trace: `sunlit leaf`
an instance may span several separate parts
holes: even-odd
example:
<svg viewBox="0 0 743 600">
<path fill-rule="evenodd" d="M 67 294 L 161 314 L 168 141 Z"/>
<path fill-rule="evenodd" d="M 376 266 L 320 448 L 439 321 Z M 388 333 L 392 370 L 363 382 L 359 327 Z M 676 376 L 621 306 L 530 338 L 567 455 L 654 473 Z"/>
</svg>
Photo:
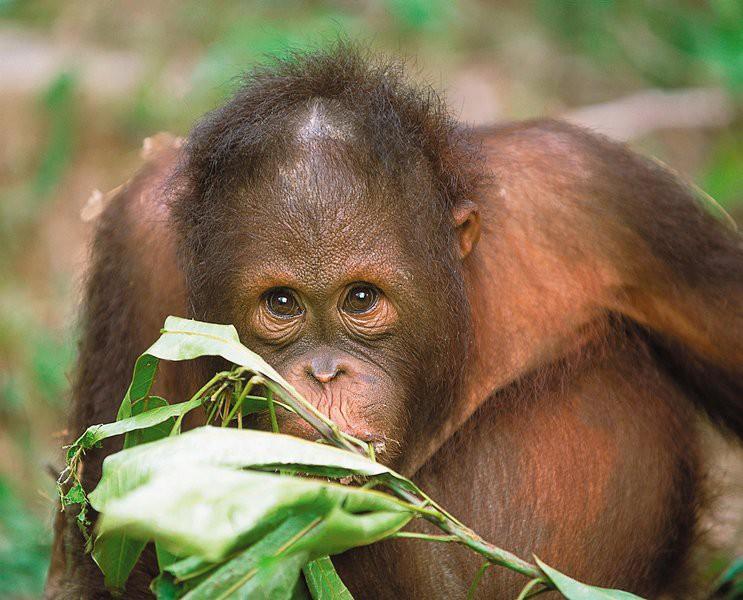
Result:
<svg viewBox="0 0 743 600">
<path fill-rule="evenodd" d="M 388 495 L 378 492 L 302 478 L 232 470 L 223 468 L 185 465 L 180 468 L 153 472 L 148 481 L 121 497 L 94 492 L 90 502 L 101 514 L 98 525 L 99 535 L 105 535 L 124 530 L 134 538 L 157 541 L 170 551 L 180 556 L 195 555 L 209 561 L 220 561 L 234 551 L 253 543 L 275 528 L 293 513 L 309 511 L 325 516 L 315 529 L 296 543 L 295 548 L 310 551 L 311 558 L 343 551 L 352 547 L 371 543 L 396 531 L 407 523 L 415 514 L 410 506 Z"/>
<path fill-rule="evenodd" d="M 98 486 L 90 496 L 94 506 L 108 496 L 121 495 L 140 484 L 155 470 L 170 469 L 200 465 L 209 465 L 239 468 L 279 468 L 285 471 L 311 472 L 327 477 L 342 477 L 351 475 L 408 481 L 386 467 L 358 454 L 339 449 L 325 444 L 320 444 L 287 435 L 253 430 L 242 430 L 204 426 L 180 435 L 166 438 L 145 445 L 133 447 L 107 457 L 103 465 L 103 474 Z"/>
</svg>

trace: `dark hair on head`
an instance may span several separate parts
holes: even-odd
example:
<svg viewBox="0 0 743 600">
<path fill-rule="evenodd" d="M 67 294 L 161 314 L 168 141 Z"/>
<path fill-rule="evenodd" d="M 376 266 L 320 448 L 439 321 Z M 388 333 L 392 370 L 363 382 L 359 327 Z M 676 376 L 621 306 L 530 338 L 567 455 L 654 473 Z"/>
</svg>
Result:
<svg viewBox="0 0 743 600">
<path fill-rule="evenodd" d="M 480 165 L 467 133 L 449 114 L 444 103 L 431 87 L 415 87 L 406 81 L 403 65 L 398 61 L 384 61 L 371 57 L 369 52 L 345 41 L 337 41 L 325 49 L 292 53 L 284 58 L 275 58 L 244 75 L 241 87 L 227 103 L 204 116 L 193 129 L 186 144 L 184 161 L 179 171 L 180 188 L 189 198 L 176 194 L 176 216 L 192 221 L 188 213 L 208 210 L 211 198 L 231 190 L 254 174 L 264 159 L 283 154 L 291 140 L 286 129 L 296 114 L 318 99 L 329 101 L 347 115 L 364 145 L 389 174 L 400 174 L 419 165 L 421 158 L 429 164 L 443 207 L 450 208 L 462 197 L 472 197 L 479 182 Z"/>
<path fill-rule="evenodd" d="M 247 73 L 235 95 L 222 106 L 204 116 L 194 127 L 186 143 L 182 160 L 172 180 L 171 207 L 181 238 L 181 259 L 186 270 L 194 313 L 203 318 L 199 310 L 203 299 L 218 292 L 218 279 L 235 267 L 230 264 L 230 236 L 236 235 L 232 212 L 226 200 L 261 173 L 261 167 L 291 155 L 301 142 L 295 134 L 298 117 L 308 112 L 317 101 L 331 108 L 333 115 L 352 130 L 351 148 L 391 181 L 403 181 L 424 175 L 434 188 L 424 197 L 438 226 L 446 220 L 449 211 L 459 200 L 474 197 L 480 182 L 481 162 L 467 130 L 456 123 L 437 94 L 429 87 L 418 87 L 407 82 L 402 63 L 373 58 L 370 53 L 344 41 L 338 41 L 324 49 L 292 53 L 284 58 L 275 58 Z M 199 266 L 211 265 L 208 273 Z M 421 191 L 414 183 L 411 189 Z"/>
</svg>

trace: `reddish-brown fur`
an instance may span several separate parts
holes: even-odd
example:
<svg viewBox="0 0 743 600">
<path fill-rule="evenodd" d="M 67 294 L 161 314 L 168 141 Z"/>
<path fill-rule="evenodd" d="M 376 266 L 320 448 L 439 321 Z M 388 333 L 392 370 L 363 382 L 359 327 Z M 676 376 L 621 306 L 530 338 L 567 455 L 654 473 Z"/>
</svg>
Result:
<svg viewBox="0 0 743 600">
<path fill-rule="evenodd" d="M 656 598 L 661 593 L 685 594 L 685 562 L 694 543 L 697 513 L 704 506 L 696 408 L 739 437 L 743 437 L 743 254 L 739 237 L 704 212 L 691 191 L 667 170 L 613 142 L 559 122 L 539 121 L 480 130 L 467 135 L 482 146 L 474 155 L 461 130 L 448 130 L 416 104 L 416 96 L 392 97 L 400 120 L 372 123 L 378 139 L 360 129 L 361 149 L 385 146 L 387 179 L 404 191 L 410 166 L 420 169 L 422 184 L 443 191 L 441 209 L 453 215 L 447 227 L 463 258 L 451 264 L 452 295 L 458 276 L 463 281 L 468 360 L 460 377 L 456 357 L 450 357 L 454 395 L 432 408 L 421 435 L 412 436 L 389 456 L 393 463 L 483 536 L 528 558 L 532 553 L 579 579 Z M 194 257 L 205 251 L 198 237 L 228 230 L 223 211 L 232 219 L 232 241 L 248 228 L 253 214 L 239 217 L 232 204 L 206 206 L 204 198 L 229 198 L 234 168 L 256 169 L 259 154 L 229 152 L 241 140 L 229 120 L 238 128 L 255 98 L 249 92 L 244 101 L 211 118 L 185 151 L 167 146 L 114 199 L 101 218 L 93 251 L 72 422 L 75 435 L 90 424 L 113 420 L 136 356 L 153 341 L 167 313 L 234 320 L 244 339 L 251 340 L 250 326 L 240 320 L 249 307 L 204 299 L 204 289 L 217 298 L 215 284 L 202 277 Z M 356 597 L 462 597 L 480 562 L 462 548 L 404 540 L 358 549 L 335 559 Z M 75 526 L 60 515 L 48 597 L 96 597 L 103 594 L 102 578 L 82 549 Z M 297 91 L 297 80 L 311 87 L 328 67 L 344 73 L 342 58 L 322 55 L 299 65 L 292 87 L 279 77 L 252 82 L 264 104 L 278 85 L 285 99 Z M 202 369 L 170 365 L 161 376 L 162 396 L 180 399 L 203 377 Z M 479 597 L 514 598 L 523 578 L 493 567 L 483 580 Z M 151 555 L 142 560 L 127 587 L 127 597 L 143 596 L 154 570 Z M 102 457 L 117 447 L 114 443 L 86 457 L 83 481 L 91 488 L 98 479 Z M 416 123 L 415 153 L 403 160 L 404 124 Z M 304 358 L 276 356 L 279 370 L 301 370 Z M 249 294 L 245 275 L 234 275 L 228 294 Z M 250 144 L 265 150 L 271 125 Z M 328 400 L 323 391 L 302 380 L 308 395 Z M 407 204 L 389 208 L 397 221 L 406 219 Z M 214 255 L 211 265 L 229 267 L 228 255 Z M 331 119 L 346 114 L 341 109 L 331 103 Z M 483 178 L 473 173 L 480 157 Z"/>
</svg>

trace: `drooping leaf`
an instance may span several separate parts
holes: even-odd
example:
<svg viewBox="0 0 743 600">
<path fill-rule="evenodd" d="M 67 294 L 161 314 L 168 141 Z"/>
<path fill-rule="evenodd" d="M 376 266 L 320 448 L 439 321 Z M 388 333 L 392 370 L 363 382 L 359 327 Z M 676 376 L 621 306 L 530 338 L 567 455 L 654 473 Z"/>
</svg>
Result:
<svg viewBox="0 0 743 600">
<path fill-rule="evenodd" d="M 155 595 L 158 600 L 177 600 L 182 597 L 183 593 L 170 574 L 162 572 L 153 579 L 150 585 L 150 589 Z"/>
<path fill-rule="evenodd" d="M 174 563 L 179 561 L 179 557 L 169 552 L 165 549 L 159 544 L 155 544 L 156 555 L 159 567 L 161 571 L 162 571 L 169 566 Z"/>
<path fill-rule="evenodd" d="M 383 493 L 308 479 L 211 467 L 183 465 L 179 468 L 153 472 L 148 481 L 121 497 L 98 495 L 90 502 L 101 514 L 97 525 L 101 536 L 124 530 L 132 537 L 160 542 L 168 550 L 180 556 L 194 555 L 213 562 L 222 560 L 231 553 L 253 543 L 274 529 L 293 513 L 308 511 L 326 516 L 314 531 L 295 545 L 311 553 L 311 558 L 343 551 L 349 548 L 374 542 L 404 526 L 416 513 L 413 507 Z"/>
<path fill-rule="evenodd" d="M 193 401 L 171 406 L 162 398 L 151 396 L 138 397 L 142 394 L 147 394 L 151 386 L 151 378 L 147 382 L 140 378 L 138 387 L 131 386 L 127 398 L 135 395 L 136 401 L 128 405 L 129 417 L 111 424 L 89 429 L 81 438 L 80 447 L 89 449 L 103 439 L 126 432 L 123 447 L 128 448 L 165 437 L 169 434 L 176 417 L 200 405 L 200 400 Z M 106 587 L 113 590 L 123 590 L 130 574 L 146 545 L 145 541 L 131 538 L 124 530 L 95 537 L 91 556 L 103 573 Z M 150 361 L 142 361 L 141 366 L 146 377 L 154 376 L 156 366 Z"/>
<path fill-rule="evenodd" d="M 353 597 L 339 576 L 330 558 L 326 556 L 314 560 L 308 563 L 303 567 L 303 571 L 310 594 L 314 600 L 353 600 Z"/>
<path fill-rule="evenodd" d="M 146 541 L 133 538 L 122 531 L 115 531 L 108 534 L 99 535 L 95 540 L 91 555 L 93 559 L 104 574 L 104 583 L 110 590 L 123 590 L 130 574 L 146 545 Z"/>
<path fill-rule="evenodd" d="M 94 447 L 105 439 L 138 430 L 153 428 L 173 418 L 178 417 L 201 405 L 203 399 L 197 398 L 186 402 L 160 407 L 138 415 L 127 418 L 123 420 L 101 425 L 90 426 L 86 431 L 68 450 L 68 459 L 73 454 L 81 449 L 86 450 Z"/>
<path fill-rule="evenodd" d="M 643 600 L 638 596 L 624 591 L 607 589 L 588 585 L 575 580 L 565 575 L 559 571 L 542 562 L 539 558 L 535 556 L 535 561 L 546 576 L 562 594 L 567 600 Z"/>
<path fill-rule="evenodd" d="M 123 447 L 128 448 L 153 441 L 161 439 L 169 435 L 175 422 L 176 417 L 170 417 L 170 418 L 147 429 L 139 429 L 131 431 L 125 435 Z M 168 405 L 168 401 L 163 398 L 155 396 L 147 396 L 132 406 L 132 416 L 136 416 Z"/>
<path fill-rule="evenodd" d="M 105 585 L 110 589 L 123 589 L 130 574 L 145 547 L 146 542 L 130 538 L 125 532 L 115 532 L 105 536 L 100 536 L 95 539 L 92 554 L 93 559 L 104 574 Z M 170 417 L 148 428 L 133 430 L 126 434 L 123 448 L 127 448 L 166 437 L 170 432 L 176 417 Z M 132 417 L 167 406 L 167 401 L 161 398 L 153 396 L 146 396 L 131 406 Z M 161 586 L 161 594 L 165 594 L 164 582 Z M 158 562 L 160 557 L 163 552 L 158 552 Z"/>
</svg>

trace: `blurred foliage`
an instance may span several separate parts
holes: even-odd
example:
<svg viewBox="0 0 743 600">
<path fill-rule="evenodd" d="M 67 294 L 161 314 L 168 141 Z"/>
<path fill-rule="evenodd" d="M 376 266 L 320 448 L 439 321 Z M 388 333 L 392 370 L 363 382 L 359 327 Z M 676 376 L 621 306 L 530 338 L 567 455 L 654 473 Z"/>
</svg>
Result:
<svg viewBox="0 0 743 600">
<path fill-rule="evenodd" d="M 74 327 L 71 322 L 77 300 L 77 253 L 89 234 L 75 216 L 91 187 L 111 188 L 121 182 L 138 162 L 136 151 L 143 137 L 164 129 L 185 133 L 195 118 L 216 105 L 233 90 L 245 68 L 270 53 L 286 53 L 345 35 L 392 54 L 407 56 L 436 87 L 444 87 L 462 73 L 488 76 L 503 117 L 525 117 L 608 100 L 646 88 L 723 87 L 737 103 L 735 120 L 728 128 L 656 135 L 640 142 L 674 167 L 678 165 L 735 216 L 743 213 L 743 3 L 737 0 L 600 0 L 579 2 L 459 0 L 267 0 L 203 2 L 199 0 L 95 3 L 81 0 L 0 0 L 0 32 L 26 32 L 53 46 L 80 48 L 84 58 L 94 60 L 99 53 L 120 53 L 132 59 L 137 69 L 97 73 L 96 87 L 131 76 L 133 85 L 124 92 L 96 98 L 79 59 L 60 59 L 56 72 L 37 88 L 13 94 L 0 85 L 3 131 L 0 143 L 0 447 L 0 595 L 6 596 L 8 582 L 17 579 L 16 596 L 36 596 L 46 545 L 36 545 L 33 531 L 49 532 L 52 503 L 37 494 L 51 491 L 51 480 L 43 472 L 44 463 L 58 464 L 60 438 L 51 436 L 63 429 L 69 374 L 74 358 Z M 8 537 L 19 531 L 29 531 L 19 538 Z"/>
<path fill-rule="evenodd" d="M 48 132 L 43 146 L 40 150 L 40 159 L 30 179 L 6 190 L 0 189 L 0 269 L 3 262 L 11 259 L 14 253 L 23 242 L 28 229 L 33 226 L 45 205 L 53 196 L 62 178 L 72 162 L 74 156 L 73 145 L 76 124 L 75 119 L 74 77 L 69 73 L 61 73 L 51 83 L 40 98 L 39 119 L 47 123 Z"/>
<path fill-rule="evenodd" d="M 5 598 L 14 597 L 23 597 L 36 598 L 41 596 L 46 573 L 50 548 L 50 532 L 28 509 L 23 501 L 16 494 L 8 482 L 0 476 L 0 596 Z"/>
<path fill-rule="evenodd" d="M 743 136 L 739 135 L 722 136 L 716 145 L 706 167 L 703 171 L 700 178 L 702 188 L 720 203 L 726 210 L 734 210 L 740 208 L 743 197 Z"/>
<path fill-rule="evenodd" d="M 41 162 L 38 167 L 34 183 L 34 192 L 36 196 L 46 197 L 55 189 L 65 171 L 73 159 L 74 113 L 74 90 L 75 84 L 74 77 L 69 73 L 61 73 L 51 84 L 43 97 L 43 108 L 48 117 L 49 123 L 48 143 L 43 153 Z"/>
<path fill-rule="evenodd" d="M 706 2 L 680 2 L 676 0 L 664 0 L 649 2 L 642 0 L 601 0 L 593 2 L 555 2 L 551 0 L 538 0 L 536 14 L 546 30 L 572 51 L 578 52 L 611 69 L 617 65 L 637 70 L 652 84 L 661 87 L 674 87 L 698 83 L 709 75 L 716 76 L 738 94 L 743 91 L 743 4 L 738 0 L 713 0 Z"/>
</svg>

